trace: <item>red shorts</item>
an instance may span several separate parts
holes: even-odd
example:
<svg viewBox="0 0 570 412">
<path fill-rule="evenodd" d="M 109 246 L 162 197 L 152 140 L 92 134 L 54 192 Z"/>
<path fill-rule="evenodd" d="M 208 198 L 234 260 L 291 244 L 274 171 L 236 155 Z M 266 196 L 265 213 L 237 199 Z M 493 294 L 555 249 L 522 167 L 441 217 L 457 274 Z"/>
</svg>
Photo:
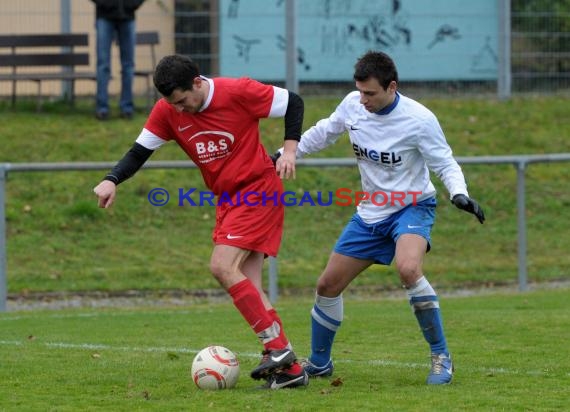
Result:
<svg viewBox="0 0 570 412">
<path fill-rule="evenodd" d="M 216 215 L 216 224 L 214 228 L 212 237 L 215 244 L 222 244 L 263 253 L 268 256 L 277 256 L 282 237 L 284 217 L 284 207 L 281 200 L 281 196 L 283 192 L 283 186 L 281 180 L 274 171 L 230 196 L 222 194 L 217 198 Z"/>
</svg>

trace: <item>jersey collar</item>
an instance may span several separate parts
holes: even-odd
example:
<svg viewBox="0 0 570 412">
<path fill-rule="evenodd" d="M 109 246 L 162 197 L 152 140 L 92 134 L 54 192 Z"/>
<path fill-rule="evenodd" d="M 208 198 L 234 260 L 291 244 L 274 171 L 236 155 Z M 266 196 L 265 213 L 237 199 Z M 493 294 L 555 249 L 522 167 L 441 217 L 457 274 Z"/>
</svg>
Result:
<svg viewBox="0 0 570 412">
<path fill-rule="evenodd" d="M 375 113 L 375 114 L 380 115 L 386 115 L 392 112 L 393 110 L 397 105 L 399 101 L 400 97 L 399 93 L 397 92 L 396 91 L 394 101 L 389 105 L 376 112 Z"/>
<path fill-rule="evenodd" d="M 213 80 L 204 76 L 199 76 L 201 77 L 203 81 L 207 81 L 209 84 L 209 92 L 207 97 L 206 100 L 203 105 L 199 110 L 199 112 L 201 112 L 208 108 L 211 102 L 213 96 L 214 90 L 214 84 Z"/>
</svg>

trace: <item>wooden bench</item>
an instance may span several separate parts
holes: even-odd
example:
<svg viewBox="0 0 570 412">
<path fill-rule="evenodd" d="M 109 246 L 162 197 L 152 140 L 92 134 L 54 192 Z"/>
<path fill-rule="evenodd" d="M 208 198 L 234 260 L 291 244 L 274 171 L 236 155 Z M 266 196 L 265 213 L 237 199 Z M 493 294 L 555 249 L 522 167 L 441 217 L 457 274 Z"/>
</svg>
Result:
<svg viewBox="0 0 570 412">
<path fill-rule="evenodd" d="M 159 44 L 159 33 L 155 31 L 149 32 L 138 32 L 136 35 L 136 46 L 150 46 L 150 66 L 142 69 L 138 68 L 135 62 L 135 76 L 144 78 L 146 82 L 147 108 L 149 111 L 152 106 L 154 101 L 158 100 L 158 94 L 152 81 L 155 67 L 157 63 L 156 56 L 155 46 Z"/>
<path fill-rule="evenodd" d="M 16 84 L 20 81 L 29 81 L 37 83 L 37 109 L 41 109 L 42 88 L 42 81 L 70 81 L 70 100 L 73 105 L 75 81 L 80 80 L 96 81 L 96 73 L 89 71 L 76 71 L 76 67 L 89 66 L 89 51 L 78 52 L 73 49 L 80 46 L 88 47 L 88 34 L 24 34 L 22 35 L 0 35 L 0 48 L 10 48 L 10 54 L 0 54 L 0 67 L 11 67 L 10 73 L 0 73 L 0 81 L 12 81 L 12 106 L 16 101 Z M 41 71 L 35 69 L 39 67 L 57 67 L 56 71 L 51 70 Z M 34 68 L 33 72 L 22 68 Z"/>
</svg>

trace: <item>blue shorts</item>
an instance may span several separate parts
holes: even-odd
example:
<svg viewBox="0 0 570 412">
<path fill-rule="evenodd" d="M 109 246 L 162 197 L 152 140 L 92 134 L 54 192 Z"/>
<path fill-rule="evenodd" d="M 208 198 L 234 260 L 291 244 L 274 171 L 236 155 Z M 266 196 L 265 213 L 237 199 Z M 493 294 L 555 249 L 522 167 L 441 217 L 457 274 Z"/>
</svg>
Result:
<svg viewBox="0 0 570 412">
<path fill-rule="evenodd" d="M 363 260 L 371 260 L 379 264 L 390 265 L 394 257 L 397 239 L 404 233 L 416 234 L 425 238 L 428 243 L 427 252 L 430 248 L 431 232 L 435 218 L 436 198 L 430 198 L 413 205 L 409 205 L 381 222 L 370 224 L 365 223 L 359 215 L 355 213 L 340 235 L 334 248 L 335 253 Z"/>
</svg>

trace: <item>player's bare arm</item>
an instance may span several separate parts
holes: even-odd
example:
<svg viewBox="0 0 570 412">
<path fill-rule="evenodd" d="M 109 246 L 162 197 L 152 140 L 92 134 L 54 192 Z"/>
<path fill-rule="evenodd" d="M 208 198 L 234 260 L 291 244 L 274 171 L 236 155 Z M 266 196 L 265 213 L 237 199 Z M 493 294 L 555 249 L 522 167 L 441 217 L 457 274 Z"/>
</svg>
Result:
<svg viewBox="0 0 570 412">
<path fill-rule="evenodd" d="M 113 168 L 110 173 L 106 175 L 103 181 L 94 188 L 94 192 L 98 198 L 98 206 L 102 208 L 108 208 L 114 201 L 116 194 L 116 186 L 129 178 L 139 170 L 154 151 L 147 148 L 138 143 L 134 143 L 130 150 L 124 156 Z"/>
<path fill-rule="evenodd" d="M 116 184 L 108 180 L 103 180 L 93 189 L 95 193 L 98 198 L 98 207 L 103 208 L 107 208 L 111 206 L 114 201 L 116 194 Z"/>
<path fill-rule="evenodd" d="M 298 142 L 295 140 L 286 140 L 284 143 L 282 155 L 277 159 L 276 164 L 276 170 L 279 175 L 281 179 L 287 179 L 291 178 L 295 179 L 296 175 L 295 167 L 296 157 L 296 153 Z"/>
<path fill-rule="evenodd" d="M 304 115 L 304 103 L 301 97 L 294 92 L 288 91 L 289 97 L 287 108 L 285 115 L 285 140 L 281 155 L 277 157 L 275 165 L 277 172 L 281 179 L 296 178 L 295 172 L 296 150 L 301 137 L 302 126 Z"/>
</svg>

